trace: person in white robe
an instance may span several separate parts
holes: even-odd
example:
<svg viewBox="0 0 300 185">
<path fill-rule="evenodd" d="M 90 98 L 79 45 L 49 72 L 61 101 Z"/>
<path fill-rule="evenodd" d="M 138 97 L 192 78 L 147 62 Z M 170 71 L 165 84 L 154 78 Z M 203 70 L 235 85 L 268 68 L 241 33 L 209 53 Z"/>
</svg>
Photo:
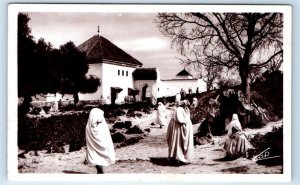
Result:
<svg viewBox="0 0 300 185">
<path fill-rule="evenodd" d="M 232 117 L 232 121 L 227 125 L 225 129 L 227 132 L 227 136 L 230 136 L 232 133 L 232 127 L 236 127 L 238 130 L 242 130 L 241 124 L 238 118 L 238 115 L 237 114 L 233 114 Z"/>
<path fill-rule="evenodd" d="M 225 142 L 224 148 L 226 152 L 226 157 L 231 158 L 237 158 L 242 156 L 247 155 L 247 151 L 253 147 L 249 141 L 247 139 L 246 135 L 242 132 L 242 128 L 240 123 L 238 119 L 238 115 L 233 113 L 232 120 L 227 126 L 226 129 L 228 131 L 227 136 L 227 138 Z"/>
<path fill-rule="evenodd" d="M 181 96 L 178 92 L 175 96 L 175 102 L 177 106 L 180 102 L 181 100 Z"/>
<path fill-rule="evenodd" d="M 192 103 L 190 107 L 191 117 L 192 123 L 194 121 L 195 117 L 196 117 L 198 112 L 197 113 L 198 109 L 198 99 L 194 97 L 192 100 Z"/>
<path fill-rule="evenodd" d="M 197 107 L 198 105 L 198 100 L 195 96 L 192 100 L 191 108 L 193 108 L 193 109 Z"/>
<path fill-rule="evenodd" d="M 191 163 L 193 158 L 194 152 L 193 129 L 193 128 L 188 107 L 188 100 L 183 100 L 185 101 L 181 101 L 179 105 L 176 109 L 174 114 L 169 123 L 167 131 L 168 155 L 168 157 L 170 161 L 171 162 L 177 166 L 179 166 L 183 164 Z"/>
<path fill-rule="evenodd" d="M 166 109 L 162 102 L 160 102 L 158 103 L 157 114 L 157 124 L 161 125 L 160 126 L 161 129 L 162 127 L 162 126 L 166 125 Z"/>
<path fill-rule="evenodd" d="M 102 167 L 111 165 L 115 163 L 115 152 L 112 139 L 110 133 L 109 129 L 104 117 L 104 112 L 98 108 L 93 108 L 90 112 L 88 120 L 85 131 L 86 139 L 87 150 L 86 151 L 86 159 L 89 164 L 94 165 L 96 166 L 97 172 L 98 173 L 103 173 L 103 171 Z"/>
</svg>

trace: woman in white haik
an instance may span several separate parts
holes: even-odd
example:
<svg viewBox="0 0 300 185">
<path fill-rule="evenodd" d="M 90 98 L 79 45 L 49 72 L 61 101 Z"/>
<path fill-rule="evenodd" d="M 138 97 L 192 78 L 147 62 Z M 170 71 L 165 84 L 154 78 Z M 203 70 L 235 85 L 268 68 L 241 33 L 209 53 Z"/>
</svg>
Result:
<svg viewBox="0 0 300 185">
<path fill-rule="evenodd" d="M 245 135 L 242 131 L 242 128 L 240 123 L 238 119 L 238 115 L 237 114 L 233 114 L 232 119 L 232 121 L 228 124 L 226 128 L 227 132 L 227 138 L 225 142 L 224 148 L 226 152 L 226 157 L 228 158 L 232 158 L 234 159 L 240 157 L 244 155 L 247 155 L 247 151 L 253 147 L 247 139 Z"/>
<path fill-rule="evenodd" d="M 157 124 L 161 125 L 160 126 L 161 129 L 166 123 L 166 109 L 162 102 L 158 102 L 157 115 Z"/>
<path fill-rule="evenodd" d="M 232 128 L 235 127 L 239 129 L 240 130 L 242 130 L 242 128 L 238 118 L 238 115 L 237 114 L 233 114 L 232 117 L 232 121 L 227 125 L 225 129 L 227 132 L 227 136 L 233 135 L 232 134 Z"/>
<path fill-rule="evenodd" d="M 86 127 L 85 134 L 86 132 L 86 141 L 87 147 L 86 158 L 87 162 L 91 164 L 96 166 L 97 172 L 98 174 L 103 173 L 103 169 L 101 168 L 104 166 L 108 166 L 115 163 L 115 152 L 112 140 L 109 129 L 104 117 L 104 112 L 98 108 L 93 108 L 90 112 L 88 121 Z"/>
</svg>

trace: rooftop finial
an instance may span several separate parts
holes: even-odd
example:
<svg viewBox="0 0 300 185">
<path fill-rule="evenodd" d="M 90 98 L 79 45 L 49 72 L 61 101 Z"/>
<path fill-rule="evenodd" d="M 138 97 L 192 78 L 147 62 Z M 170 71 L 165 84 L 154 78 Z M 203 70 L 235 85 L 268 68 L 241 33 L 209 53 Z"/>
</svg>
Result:
<svg viewBox="0 0 300 185">
<path fill-rule="evenodd" d="M 97 29 L 98 35 L 100 31 L 99 30 L 99 24 L 98 26 L 98 31 Z"/>
</svg>

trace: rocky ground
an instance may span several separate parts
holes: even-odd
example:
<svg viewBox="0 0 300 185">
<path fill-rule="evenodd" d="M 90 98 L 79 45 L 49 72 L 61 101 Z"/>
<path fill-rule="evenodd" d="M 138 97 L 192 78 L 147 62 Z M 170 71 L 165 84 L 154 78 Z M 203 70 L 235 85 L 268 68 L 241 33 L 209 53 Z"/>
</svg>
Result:
<svg viewBox="0 0 300 185">
<path fill-rule="evenodd" d="M 125 116 L 119 116 L 122 121 L 131 120 L 133 125 L 139 125 L 142 130 L 150 128 L 150 132 L 136 144 L 118 148 L 116 148 L 116 154 L 117 160 L 116 164 L 104 168 L 104 173 L 135 173 L 142 174 L 146 173 L 153 174 L 193 174 L 206 173 L 210 174 L 225 173 L 268 174 L 278 174 L 282 173 L 283 165 L 269 166 L 259 165 L 253 160 L 242 158 L 230 161 L 223 161 L 224 154 L 223 147 L 226 136 L 217 136 L 213 138 L 213 142 L 205 145 L 195 146 L 195 158 L 192 164 L 176 167 L 169 164 L 167 159 L 168 151 L 166 140 L 167 125 L 160 129 L 158 125 L 151 125 L 156 119 L 156 110 L 150 114 L 144 114 L 139 118 L 129 118 Z M 31 151 L 18 158 L 18 167 L 19 173 L 56 173 L 79 174 L 92 174 L 96 173 L 95 167 L 84 163 L 85 159 L 85 147 L 82 147 L 80 151 L 68 152 L 68 145 L 65 145 L 65 153 L 48 153 L 44 150 L 35 152 Z M 259 133 L 266 133 L 272 131 L 273 127 L 278 127 L 282 125 L 282 121 L 268 123 L 265 127 L 258 129 L 245 129 L 246 135 L 253 135 Z M 172 110 L 168 110 L 168 120 L 170 119 Z M 195 132 L 200 124 L 194 124 L 194 130 Z"/>
</svg>

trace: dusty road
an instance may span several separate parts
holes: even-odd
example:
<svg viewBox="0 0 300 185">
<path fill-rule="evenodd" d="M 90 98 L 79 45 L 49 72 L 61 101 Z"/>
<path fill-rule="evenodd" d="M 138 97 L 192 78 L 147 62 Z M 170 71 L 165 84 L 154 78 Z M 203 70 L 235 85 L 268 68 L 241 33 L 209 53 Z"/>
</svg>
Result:
<svg viewBox="0 0 300 185">
<path fill-rule="evenodd" d="M 166 139 L 166 135 L 167 125 L 160 129 L 158 125 L 151 126 L 150 124 L 156 120 L 155 111 L 148 115 L 144 115 L 139 119 L 130 119 L 134 125 L 137 124 L 143 129 L 150 128 L 151 132 L 143 139 L 142 139 L 136 144 L 116 149 L 116 153 L 117 161 L 115 165 L 103 168 L 105 173 L 140 173 L 169 174 L 195 174 L 204 173 L 208 174 L 225 173 L 247 173 L 264 174 L 268 173 L 275 174 L 282 173 L 282 165 L 268 167 L 256 164 L 254 161 L 244 158 L 240 158 L 232 161 L 221 161 L 225 154 L 222 148 L 225 140 L 225 136 L 215 137 L 213 143 L 195 147 L 195 157 L 193 163 L 191 164 L 178 167 L 170 166 L 167 160 L 168 150 Z M 52 173 L 91 174 L 96 173 L 95 167 L 84 163 L 85 157 L 85 147 L 80 150 L 81 151 L 62 153 L 54 153 L 50 154 L 45 151 L 38 151 L 37 154 L 29 153 L 25 154 L 26 158 L 19 158 L 18 161 L 19 162 L 18 167 L 20 173 Z M 278 126 L 282 125 L 282 121 L 269 123 L 266 127 L 259 129 L 246 129 L 245 132 L 249 134 L 268 132 L 272 130 L 273 126 Z M 194 127 L 194 131 L 196 131 L 199 125 L 195 124 Z M 168 121 L 171 116 L 171 111 L 169 109 Z M 129 120 L 125 117 L 119 117 L 123 120 Z"/>
</svg>

